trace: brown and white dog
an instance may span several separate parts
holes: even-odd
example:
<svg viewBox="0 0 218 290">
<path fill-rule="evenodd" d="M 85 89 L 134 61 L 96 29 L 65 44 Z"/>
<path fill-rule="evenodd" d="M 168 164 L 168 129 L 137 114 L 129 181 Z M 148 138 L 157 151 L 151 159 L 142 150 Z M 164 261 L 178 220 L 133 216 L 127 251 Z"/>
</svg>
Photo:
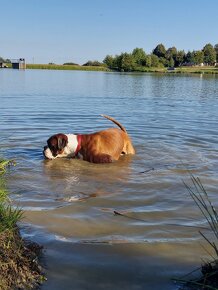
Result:
<svg viewBox="0 0 218 290">
<path fill-rule="evenodd" d="M 113 161 L 118 160 L 121 155 L 126 154 L 135 154 L 135 150 L 125 128 L 118 122 L 114 119 L 110 117 L 105 115 L 100 115 L 115 123 L 120 129 L 116 128 L 110 128 L 105 130 L 90 134 L 74 135 L 76 134 L 65 134 L 61 133 L 51 136 L 47 141 L 48 146 L 45 146 L 43 153 L 46 159 L 54 159 L 63 157 L 78 158 L 87 161 L 95 163 L 109 163 Z"/>
</svg>

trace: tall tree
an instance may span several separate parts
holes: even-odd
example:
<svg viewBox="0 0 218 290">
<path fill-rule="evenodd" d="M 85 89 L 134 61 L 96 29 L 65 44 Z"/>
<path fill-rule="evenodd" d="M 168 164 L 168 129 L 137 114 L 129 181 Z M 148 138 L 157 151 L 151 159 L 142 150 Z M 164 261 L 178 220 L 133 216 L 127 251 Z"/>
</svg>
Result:
<svg viewBox="0 0 218 290">
<path fill-rule="evenodd" d="M 175 66 L 180 66 L 184 63 L 185 59 L 185 54 L 184 50 L 179 50 L 181 51 L 177 51 L 177 53 L 175 61 Z"/>
<path fill-rule="evenodd" d="M 121 62 L 122 58 L 121 55 L 115 55 L 113 64 L 113 68 L 117 70 L 120 70 L 121 68 Z"/>
<path fill-rule="evenodd" d="M 166 53 L 166 50 L 164 45 L 162 44 L 158 44 L 154 50 L 153 49 L 153 54 L 159 57 L 165 57 Z"/>
<path fill-rule="evenodd" d="M 115 60 L 113 56 L 109 55 L 107 55 L 103 61 L 103 63 L 105 63 L 109 68 L 113 69 L 115 65 L 114 60 Z"/>
<path fill-rule="evenodd" d="M 199 50 L 198 51 L 194 51 L 192 52 L 192 56 L 193 62 L 197 65 L 199 65 L 204 62 L 204 52 Z"/>
<path fill-rule="evenodd" d="M 209 43 L 210 44 L 206 44 L 203 49 L 204 57 L 204 62 L 209 65 L 214 65 L 214 64 L 216 61 L 216 52 L 213 46 Z"/>
<path fill-rule="evenodd" d="M 152 66 L 152 62 L 151 55 L 147 55 L 146 58 L 145 66 L 147 67 L 151 67 Z"/>
<path fill-rule="evenodd" d="M 188 51 L 186 55 L 185 56 L 185 62 L 188 63 L 193 63 L 193 55 L 191 51 Z"/>
<path fill-rule="evenodd" d="M 160 65 L 159 58 L 158 59 L 157 55 L 153 54 L 151 54 L 151 66 L 154 67 L 158 67 Z"/>
<path fill-rule="evenodd" d="M 172 57 L 174 61 L 176 59 L 177 51 L 176 47 L 170 47 L 172 48 L 168 48 L 168 50 L 166 52 L 166 59 L 170 60 Z"/>
<path fill-rule="evenodd" d="M 164 67 L 168 67 L 169 65 L 169 60 L 163 57 L 160 57 L 159 59 L 160 65 L 161 63 Z"/>
<path fill-rule="evenodd" d="M 214 48 L 216 52 L 216 62 L 218 62 L 218 44 L 215 44 Z"/>
<path fill-rule="evenodd" d="M 173 58 L 172 56 L 169 61 L 169 67 L 172 67 L 170 68 L 174 67 L 175 63 L 174 59 Z"/>
<path fill-rule="evenodd" d="M 135 48 L 132 53 L 132 55 L 134 59 L 136 64 L 139 65 L 145 65 L 146 61 L 146 55 L 145 51 L 141 48 Z"/>
<path fill-rule="evenodd" d="M 124 71 L 126 72 L 133 71 L 135 68 L 135 63 L 134 59 L 132 55 L 127 53 L 122 53 L 120 56 L 120 60 L 119 67 L 118 67 L 120 71 Z"/>
</svg>

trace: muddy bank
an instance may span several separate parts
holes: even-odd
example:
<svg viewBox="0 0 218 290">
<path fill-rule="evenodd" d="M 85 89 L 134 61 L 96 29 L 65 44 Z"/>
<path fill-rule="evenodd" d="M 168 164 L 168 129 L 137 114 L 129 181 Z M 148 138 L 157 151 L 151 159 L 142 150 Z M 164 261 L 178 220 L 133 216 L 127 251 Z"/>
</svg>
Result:
<svg viewBox="0 0 218 290">
<path fill-rule="evenodd" d="M 31 289 L 35 288 L 44 280 L 44 276 L 42 274 L 42 269 L 38 262 L 38 258 L 41 252 L 42 248 L 38 244 L 27 241 L 24 241 L 20 235 L 19 231 L 17 228 L 13 231 L 6 230 L 0 233 L 0 288 L 5 290 L 10 289 Z"/>
<path fill-rule="evenodd" d="M 14 162 L 7 160 L 0 160 L 0 289 L 4 290 L 13 289 L 32 289 L 38 286 L 44 279 L 41 266 L 39 264 L 38 259 L 41 253 L 42 247 L 35 243 L 22 239 L 18 228 L 17 223 L 22 217 L 23 213 L 21 209 L 12 207 L 8 198 L 8 192 L 5 186 L 4 177 L 7 167 L 14 165 Z"/>
</svg>

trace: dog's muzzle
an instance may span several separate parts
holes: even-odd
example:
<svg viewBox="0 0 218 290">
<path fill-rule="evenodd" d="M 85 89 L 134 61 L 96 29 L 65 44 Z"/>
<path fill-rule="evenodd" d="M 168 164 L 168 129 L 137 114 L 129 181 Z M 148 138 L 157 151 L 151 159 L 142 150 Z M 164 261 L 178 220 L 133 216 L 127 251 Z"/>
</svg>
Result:
<svg viewBox="0 0 218 290">
<path fill-rule="evenodd" d="M 44 157 L 48 159 L 55 159 L 55 157 L 53 156 L 51 151 L 48 146 L 45 146 L 43 152 Z"/>
</svg>

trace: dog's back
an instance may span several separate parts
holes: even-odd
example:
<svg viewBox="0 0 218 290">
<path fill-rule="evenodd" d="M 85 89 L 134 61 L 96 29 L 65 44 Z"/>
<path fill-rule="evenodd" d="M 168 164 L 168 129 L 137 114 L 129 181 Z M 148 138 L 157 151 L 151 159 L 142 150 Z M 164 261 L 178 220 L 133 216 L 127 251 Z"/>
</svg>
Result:
<svg viewBox="0 0 218 290">
<path fill-rule="evenodd" d="M 121 134 L 123 135 L 124 143 L 123 147 L 122 154 L 135 154 L 135 150 L 132 144 L 131 138 L 129 136 L 126 130 L 123 125 L 122 125 L 117 121 L 113 118 L 109 116 L 103 114 L 100 116 L 102 116 L 107 119 L 111 121 L 117 125 L 125 134 Z"/>
</svg>

